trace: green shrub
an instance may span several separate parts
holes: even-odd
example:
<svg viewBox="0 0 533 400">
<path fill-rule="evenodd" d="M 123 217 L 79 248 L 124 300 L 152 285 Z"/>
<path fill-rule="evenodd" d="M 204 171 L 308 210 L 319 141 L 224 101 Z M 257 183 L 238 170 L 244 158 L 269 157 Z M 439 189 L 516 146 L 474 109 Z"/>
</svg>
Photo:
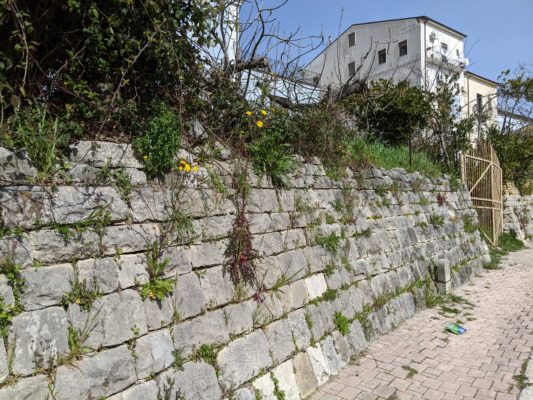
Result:
<svg viewBox="0 0 533 400">
<path fill-rule="evenodd" d="M 151 178 L 170 172 L 175 163 L 176 156 L 181 144 L 181 121 L 179 116 L 171 107 L 164 103 L 159 103 L 153 107 L 151 115 L 141 124 L 140 129 L 142 136 L 133 140 L 133 145 L 135 152 L 138 157 L 143 159 L 146 173 Z"/>
<path fill-rule="evenodd" d="M 291 145 L 287 143 L 284 137 L 286 125 L 285 117 L 277 117 L 273 119 L 265 121 L 262 128 L 256 128 L 257 132 L 253 137 L 249 147 L 249 149 L 255 171 L 260 175 L 265 175 L 269 177 L 276 188 L 287 188 L 289 179 L 288 174 L 294 170 L 294 162 L 292 156 L 292 149 Z"/>
<path fill-rule="evenodd" d="M 347 335 L 350 331 L 350 323 L 349 319 L 340 312 L 335 312 L 334 317 L 334 323 L 336 328 L 343 336 Z"/>
<path fill-rule="evenodd" d="M 524 243 L 516 237 L 516 233 L 513 231 L 501 234 L 499 240 L 499 245 L 503 252 L 511 252 L 520 250 L 525 247 Z"/>
</svg>

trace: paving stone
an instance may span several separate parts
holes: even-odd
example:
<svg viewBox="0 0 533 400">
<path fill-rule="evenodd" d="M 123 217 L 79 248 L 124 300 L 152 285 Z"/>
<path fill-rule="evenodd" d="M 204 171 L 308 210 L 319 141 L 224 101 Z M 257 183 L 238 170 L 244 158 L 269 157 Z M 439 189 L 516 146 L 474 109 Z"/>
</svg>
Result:
<svg viewBox="0 0 533 400">
<path fill-rule="evenodd" d="M 350 327 L 350 334 L 346 336 L 334 333 L 333 338 L 337 354 L 345 361 L 351 353 L 357 357 L 357 363 L 343 369 L 335 379 L 320 388 L 320 394 L 327 393 L 327 399 L 336 400 L 360 399 L 364 398 L 383 399 L 395 394 L 401 399 L 515 399 L 518 393 L 516 389 L 508 390 L 516 383 L 513 377 L 519 370 L 525 353 L 529 355 L 533 340 L 530 331 L 533 288 L 533 249 L 528 249 L 508 255 L 502 260 L 502 269 L 484 273 L 471 283 L 456 290 L 455 294 L 464 298 L 475 306 L 458 303 L 452 305 L 461 311 L 454 319 L 462 319 L 468 332 L 459 336 L 443 333 L 443 326 L 450 322 L 448 317 L 439 314 L 439 309 L 426 309 L 413 316 L 414 304 L 410 293 L 402 294 L 391 301 L 379 311 L 374 313 L 373 329 L 389 330 L 389 326 L 381 320 L 387 315 L 390 324 L 396 326 L 395 330 L 380 337 L 368 344 L 367 353 L 360 353 L 367 344 L 358 321 L 354 321 Z M 320 353 L 313 362 L 314 370 L 325 371 L 319 361 Z M 403 366 L 408 366 L 418 371 L 413 376 L 409 376 Z M 296 360 L 302 361 L 301 353 L 294 358 L 297 377 L 299 373 Z M 355 391 L 338 391 L 339 385 L 350 387 Z M 522 390 L 523 399 L 533 399 L 533 392 L 527 397 Z"/>
<path fill-rule="evenodd" d="M 118 392 L 133 384 L 137 380 L 132 356 L 130 350 L 124 345 L 122 346 L 100 352 L 89 358 L 85 358 L 77 363 L 76 366 L 65 365 L 58 368 L 56 373 L 55 384 L 56 400 L 87 399 L 97 399 L 101 397 L 105 397 Z"/>
</svg>

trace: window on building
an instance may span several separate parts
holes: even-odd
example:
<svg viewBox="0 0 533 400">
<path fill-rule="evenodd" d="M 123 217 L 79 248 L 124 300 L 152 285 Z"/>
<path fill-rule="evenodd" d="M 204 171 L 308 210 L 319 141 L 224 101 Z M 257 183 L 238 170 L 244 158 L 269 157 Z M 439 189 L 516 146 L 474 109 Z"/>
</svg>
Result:
<svg viewBox="0 0 533 400">
<path fill-rule="evenodd" d="M 348 41 L 349 47 L 351 47 L 355 46 L 355 32 L 353 32 L 348 35 Z"/>
<path fill-rule="evenodd" d="M 378 63 L 380 64 L 384 64 L 386 61 L 386 51 L 385 49 L 378 51 Z"/>
<path fill-rule="evenodd" d="M 400 57 L 406 55 L 407 55 L 407 41 L 403 41 L 399 43 L 399 55 Z"/>
<path fill-rule="evenodd" d="M 483 108 L 482 94 L 477 94 L 476 99 L 476 109 L 478 113 L 481 113 Z"/>
<path fill-rule="evenodd" d="M 459 59 L 460 55 L 460 50 L 458 49 L 456 49 L 456 55 Z"/>
<path fill-rule="evenodd" d="M 447 54 L 448 50 L 448 45 L 445 43 L 441 43 L 441 50 L 443 54 Z"/>
<path fill-rule="evenodd" d="M 490 97 L 488 97 L 487 102 L 487 108 L 490 112 L 492 109 L 492 98 Z"/>
<path fill-rule="evenodd" d="M 348 69 L 349 75 L 351 78 L 354 74 L 355 76 L 355 62 L 351 62 L 348 65 Z"/>
</svg>

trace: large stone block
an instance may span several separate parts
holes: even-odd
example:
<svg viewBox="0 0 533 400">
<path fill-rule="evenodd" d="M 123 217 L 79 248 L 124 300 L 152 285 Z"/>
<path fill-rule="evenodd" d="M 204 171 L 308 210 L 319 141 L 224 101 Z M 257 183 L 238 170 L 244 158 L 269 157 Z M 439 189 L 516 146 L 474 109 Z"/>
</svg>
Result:
<svg viewBox="0 0 533 400">
<path fill-rule="evenodd" d="M 120 267 L 117 261 L 114 257 L 106 257 L 108 258 L 96 259 L 90 259 L 77 262 L 78 276 L 80 282 L 85 282 L 88 288 L 92 290 L 98 289 L 102 293 L 106 294 L 115 291 L 119 286 Z"/>
<path fill-rule="evenodd" d="M 157 385 L 155 381 L 148 381 L 143 383 L 133 386 L 124 391 L 112 396 L 107 398 L 107 400 L 156 400 L 158 396 L 158 390 Z"/>
<path fill-rule="evenodd" d="M 173 296 L 167 295 L 163 300 L 159 301 L 154 301 L 148 298 L 144 300 L 144 307 L 147 320 L 148 331 L 156 330 L 169 325 L 176 316 L 175 313 L 175 308 Z"/>
<path fill-rule="evenodd" d="M 111 168 L 116 168 L 121 167 L 142 169 L 143 165 L 135 156 L 131 145 L 127 144 L 107 142 L 97 141 L 81 141 L 76 144 L 70 146 L 70 157 L 72 162 L 77 163 L 83 163 L 98 167 L 107 166 Z"/>
<path fill-rule="evenodd" d="M 308 295 L 308 300 L 313 300 L 321 296 L 327 289 L 327 285 L 323 274 L 316 274 L 318 275 L 313 275 L 305 279 Z"/>
<path fill-rule="evenodd" d="M 268 342 L 272 359 L 274 364 L 278 364 L 289 358 L 292 353 L 296 350 L 293 341 L 293 337 L 288 320 L 284 319 L 272 323 L 263 328 L 263 330 Z"/>
<path fill-rule="evenodd" d="M 192 247 L 192 267 L 195 268 L 205 267 L 223 264 L 225 258 L 224 254 L 226 250 L 227 244 L 225 241 L 214 241 L 212 242 L 206 242 L 196 245 Z"/>
<path fill-rule="evenodd" d="M 29 236 L 26 234 L 18 236 L 6 236 L 0 240 L 0 264 L 3 264 L 7 262 L 12 262 L 19 265 L 23 268 L 26 268 L 32 266 L 33 262 L 32 248 Z"/>
<path fill-rule="evenodd" d="M 147 262 L 145 254 L 133 254 L 131 255 L 123 255 L 118 258 L 115 258 L 119 269 L 118 282 L 121 289 L 126 289 L 138 285 L 146 284 L 149 280 L 149 277 L 147 269 Z"/>
<path fill-rule="evenodd" d="M 223 308 L 225 315 L 225 319 L 227 326 L 230 335 L 239 335 L 252 329 L 253 325 L 253 319 L 252 317 L 256 307 L 254 300 L 249 300 L 244 302 L 229 305 Z"/>
<path fill-rule="evenodd" d="M 312 335 L 309 329 L 307 321 L 306 322 L 305 312 L 303 309 L 299 309 L 288 314 L 287 319 L 292 336 L 295 344 L 298 350 L 305 350 L 310 344 L 312 337 Z"/>
<path fill-rule="evenodd" d="M 295 376 L 296 383 L 299 390 L 300 395 L 305 398 L 312 394 L 319 385 L 319 383 L 316 376 L 312 365 L 307 352 L 300 352 L 295 357 L 293 361 Z"/>
<path fill-rule="evenodd" d="M 218 400 L 222 398 L 221 390 L 217 381 L 215 370 L 212 366 L 204 362 L 191 362 L 185 364 L 182 371 L 177 371 L 171 370 L 160 375 L 156 379 L 160 393 L 168 392 L 170 399 L 181 398 L 199 400 Z"/>
<path fill-rule="evenodd" d="M 11 287 L 8 283 L 8 281 L 5 275 L 0 275 L 0 298 L 5 305 L 11 306 L 15 305 L 15 300 L 12 288 Z M 0 259 L 0 263 L 1 265 L 1 261 Z"/>
<path fill-rule="evenodd" d="M 85 358 L 73 366 L 68 365 L 62 366 L 57 369 L 55 381 L 56 400 L 70 400 L 74 399 L 85 400 L 91 400 L 109 396 L 122 390 L 133 384 L 137 380 L 132 356 L 130 351 L 126 345 L 97 353 L 91 357 Z"/>
<path fill-rule="evenodd" d="M 345 365 L 342 359 L 337 352 L 335 347 L 333 337 L 329 336 L 320 342 L 323 354 L 328 366 L 328 373 L 332 375 L 338 374 Z"/>
<path fill-rule="evenodd" d="M 129 212 L 126 204 L 120 197 L 116 190 L 110 187 L 89 187 L 59 186 L 53 192 L 45 188 L 35 187 L 6 187 L 0 190 L 0 213 L 3 217 L 4 224 L 11 227 L 18 226 L 25 228 L 33 228 L 53 223 L 66 224 L 72 224 L 82 221 L 89 222 L 98 218 L 99 212 L 105 212 L 112 222 L 125 220 Z"/>
<path fill-rule="evenodd" d="M 0 184 L 21 183 L 25 183 L 37 176 L 37 170 L 33 167 L 30 159 L 25 151 L 12 152 L 0 146 Z"/>
<path fill-rule="evenodd" d="M 310 347 L 306 350 L 312 370 L 319 385 L 326 383 L 329 378 L 331 371 L 322 351 L 321 345 L 317 343 L 315 346 Z"/>
<path fill-rule="evenodd" d="M 43 375 L 39 375 L 19 380 L 12 386 L 7 386 L 0 389 L 0 400 L 16 400 L 20 399 L 25 400 L 40 400 L 47 399 L 50 394 L 49 385 L 47 377 Z"/>
<path fill-rule="evenodd" d="M 175 325 L 172 330 L 172 335 L 174 344 L 177 349 L 181 349 L 184 356 L 187 357 L 203 345 L 220 345 L 229 341 L 229 336 L 222 309 L 217 311 L 209 312 L 199 317 Z"/>
<path fill-rule="evenodd" d="M 200 276 L 200 284 L 205 295 L 208 307 L 212 308 L 229 303 L 232 299 L 235 291 L 234 286 L 228 273 L 224 273 L 224 266 L 218 266 L 207 269 Z"/>
<path fill-rule="evenodd" d="M 32 258 L 44 263 L 51 263 L 70 262 L 74 256 L 78 259 L 88 258 L 96 256 L 100 251 L 99 243 L 100 241 L 98 234 L 91 230 L 80 233 L 72 232 L 68 235 L 64 235 L 53 229 L 43 229 L 30 232 L 29 236 L 31 245 L 30 249 Z"/>
<path fill-rule="evenodd" d="M 186 246 L 181 246 L 177 247 L 168 247 L 162 251 L 161 259 L 167 263 L 165 274 L 166 277 L 174 277 L 177 275 L 182 275 L 191 271 L 192 269 L 192 258 L 191 251 L 190 247 Z"/>
<path fill-rule="evenodd" d="M 272 375 L 277 379 L 278 389 L 284 393 L 284 400 L 299 400 L 301 399 L 295 376 L 292 360 L 289 360 L 281 364 L 272 370 Z"/>
<path fill-rule="evenodd" d="M 195 273 L 190 273 L 179 276 L 176 281 L 174 294 L 175 308 L 180 317 L 184 319 L 200 314 L 206 306 L 207 302 L 199 280 Z"/>
<path fill-rule="evenodd" d="M 24 291 L 22 298 L 24 309 L 29 311 L 46 307 L 52 305 L 56 305 L 60 303 L 64 295 L 71 291 L 71 284 L 73 277 L 73 269 L 71 264 L 63 264 L 47 267 L 37 268 L 29 268 L 22 271 L 21 275 L 25 282 Z"/>
<path fill-rule="evenodd" d="M 7 355 L 4 345 L 4 343 L 0 343 L 0 383 L 5 381 L 9 374 L 8 362 Z M 1 399 L 1 395 L 0 393 L 0 397 Z"/>
<path fill-rule="evenodd" d="M 15 374 L 27 375 L 32 373 L 38 368 L 50 366 L 50 362 L 55 364 L 58 356 L 68 352 L 67 331 L 67 317 L 65 311 L 59 307 L 52 307 L 42 310 L 25 312 L 13 318 L 9 334 L 9 343 L 14 343 L 14 359 L 11 371 Z"/>
<path fill-rule="evenodd" d="M 136 355 L 135 362 L 135 366 L 138 379 L 144 379 L 152 373 L 156 374 L 172 365 L 174 358 L 173 354 L 174 348 L 170 334 L 168 330 L 163 329 L 148 334 L 138 339 L 135 344 L 134 350 Z"/>
<path fill-rule="evenodd" d="M 113 293 L 95 301 L 90 310 L 81 310 L 79 306 L 75 304 L 69 305 L 69 314 L 70 320 L 74 327 L 80 330 L 89 330 L 88 338 L 84 344 L 92 349 L 98 349 L 103 346 L 112 346 L 117 345 L 134 338 L 136 336 L 145 334 L 147 331 L 147 320 L 144 305 L 138 292 L 133 290 L 126 290 L 118 293 Z"/>
<path fill-rule="evenodd" d="M 268 349 L 268 343 L 264 334 L 258 330 L 232 342 L 218 353 L 217 358 L 217 364 L 221 370 L 220 378 L 227 388 L 234 389 L 255 376 L 263 369 L 272 366 L 272 361 Z"/>
<path fill-rule="evenodd" d="M 120 225 L 107 227 L 102 239 L 103 250 L 106 255 L 112 255 L 124 253 L 144 251 L 158 238 L 159 232 L 159 226 L 156 224 L 148 224 L 130 225 Z"/>
</svg>

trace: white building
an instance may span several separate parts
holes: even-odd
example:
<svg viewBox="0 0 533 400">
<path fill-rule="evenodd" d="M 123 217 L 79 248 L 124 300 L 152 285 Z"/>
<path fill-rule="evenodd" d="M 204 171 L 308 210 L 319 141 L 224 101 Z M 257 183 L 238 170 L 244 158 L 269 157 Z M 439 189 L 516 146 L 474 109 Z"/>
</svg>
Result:
<svg viewBox="0 0 533 400">
<path fill-rule="evenodd" d="M 409 80 L 412 84 L 429 90 L 433 89 L 439 79 L 448 81 L 455 77 L 461 94 L 456 100 L 461 108 L 463 117 L 474 111 L 470 104 L 478 104 L 478 94 L 483 96 L 484 104 L 496 106 L 494 82 L 466 71 L 469 61 L 464 54 L 464 44 L 465 34 L 426 16 L 414 17 L 356 24 L 352 25 L 336 39 L 329 44 L 319 55 L 308 64 L 307 68 L 311 73 L 319 76 L 318 82 L 321 87 L 338 88 L 351 81 L 360 80 L 390 79 L 396 81 Z"/>
</svg>

